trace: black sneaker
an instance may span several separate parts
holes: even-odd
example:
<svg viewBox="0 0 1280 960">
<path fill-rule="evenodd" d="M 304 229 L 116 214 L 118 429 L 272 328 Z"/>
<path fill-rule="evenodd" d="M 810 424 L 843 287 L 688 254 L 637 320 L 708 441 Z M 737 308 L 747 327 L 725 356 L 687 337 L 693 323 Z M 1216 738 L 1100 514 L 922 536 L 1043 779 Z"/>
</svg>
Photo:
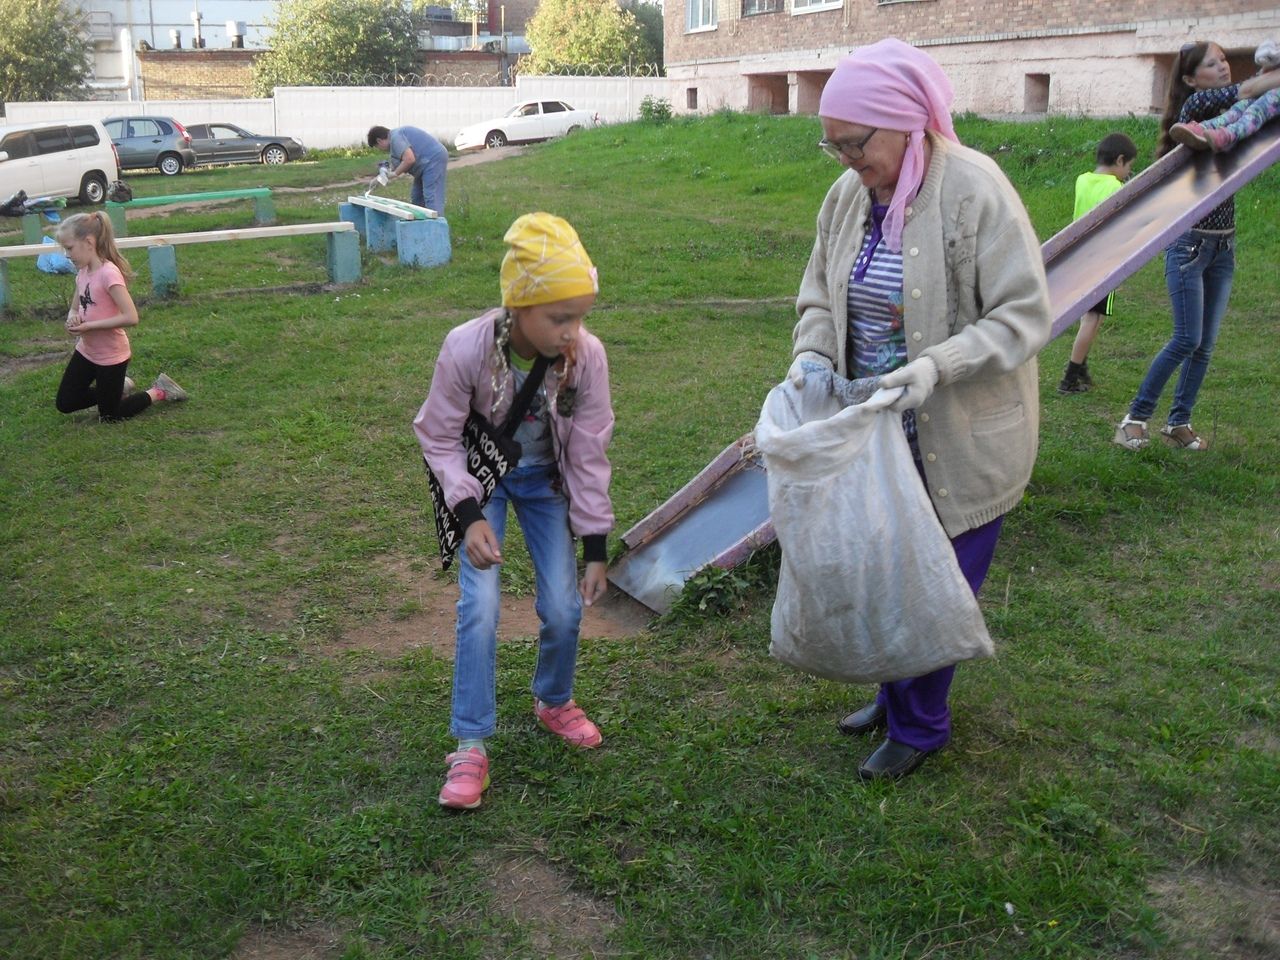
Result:
<svg viewBox="0 0 1280 960">
<path fill-rule="evenodd" d="M 1064 377 L 1060 382 L 1057 388 L 1059 393 L 1065 395 L 1083 393 L 1089 391 L 1090 387 L 1083 379 L 1077 378 Z"/>
<path fill-rule="evenodd" d="M 1092 388 L 1094 386 L 1094 382 L 1092 378 L 1086 361 L 1081 365 L 1081 369 L 1079 375 L 1080 382 L 1088 388 Z"/>
</svg>

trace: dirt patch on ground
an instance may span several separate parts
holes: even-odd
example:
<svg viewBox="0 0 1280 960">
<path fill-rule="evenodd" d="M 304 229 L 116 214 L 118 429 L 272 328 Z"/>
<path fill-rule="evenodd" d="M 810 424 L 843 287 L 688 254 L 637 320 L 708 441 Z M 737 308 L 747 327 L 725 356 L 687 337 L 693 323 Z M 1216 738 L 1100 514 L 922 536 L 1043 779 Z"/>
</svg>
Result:
<svg viewBox="0 0 1280 960">
<path fill-rule="evenodd" d="M 1181 874 L 1160 876 L 1151 884 L 1155 904 L 1171 935 L 1170 939 L 1182 949 L 1173 956 L 1193 956 L 1207 951 L 1208 955 L 1236 960 L 1272 960 L 1280 955 L 1280 888 L 1249 883 L 1239 879 L 1206 872 L 1189 872 Z"/>
<path fill-rule="evenodd" d="M 321 924 L 315 924 L 295 930 L 272 928 L 253 928 L 247 932 L 231 956 L 231 960 L 335 960 L 342 954 L 342 934 L 337 929 Z"/>
<path fill-rule="evenodd" d="M 527 937 L 537 956 L 554 957 L 560 960 L 614 957 L 619 954 L 608 946 L 608 937 L 619 922 L 611 905 L 571 888 L 570 882 L 537 854 L 520 858 L 507 858 L 484 864 L 496 908 L 518 924 Z"/>
<path fill-rule="evenodd" d="M 383 658 L 396 658 L 424 647 L 440 657 L 452 659 L 454 648 L 454 628 L 458 591 L 455 583 L 424 573 L 415 573 L 405 564 L 393 561 L 393 570 L 407 587 L 405 602 L 410 612 L 388 615 L 354 628 L 319 650 L 324 655 L 335 656 L 352 651 L 367 651 Z M 580 635 L 585 639 L 618 639 L 637 635 L 645 630 L 654 614 L 628 596 L 612 588 L 603 600 L 585 610 Z M 540 625 L 532 597 L 515 597 L 503 594 L 499 627 L 499 642 L 536 636 Z"/>
<path fill-rule="evenodd" d="M 45 352 L 19 357 L 12 357 L 0 358 L 0 380 L 24 371 L 65 361 L 69 355 L 69 351 L 64 349 L 52 352 Z"/>
</svg>

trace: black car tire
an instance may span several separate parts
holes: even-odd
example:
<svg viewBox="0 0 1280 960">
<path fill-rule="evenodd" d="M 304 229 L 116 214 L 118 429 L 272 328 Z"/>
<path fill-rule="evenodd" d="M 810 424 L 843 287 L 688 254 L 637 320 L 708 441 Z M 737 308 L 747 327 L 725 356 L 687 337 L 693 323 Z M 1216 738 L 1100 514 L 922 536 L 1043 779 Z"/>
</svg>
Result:
<svg viewBox="0 0 1280 960">
<path fill-rule="evenodd" d="M 575 133 L 580 132 L 583 128 L 579 125 L 573 125 L 567 130 L 566 135 L 571 135 Z"/>
<path fill-rule="evenodd" d="M 86 205 L 94 205 L 103 203 L 107 189 L 107 181 L 103 174 L 96 172 L 91 172 L 84 175 L 80 187 L 78 197 L 81 204 Z"/>
<path fill-rule="evenodd" d="M 508 140 L 504 133 L 499 130 L 493 130 L 488 133 L 485 138 L 485 143 L 486 147 L 491 149 L 500 148 L 508 144 Z"/>
<path fill-rule="evenodd" d="M 167 176 L 176 176 L 182 172 L 184 166 L 181 157 L 176 154 L 170 153 L 165 153 L 157 160 L 157 167 L 161 173 Z"/>
<path fill-rule="evenodd" d="M 271 144 L 262 151 L 261 159 L 264 164 L 275 165 L 286 163 L 289 159 L 286 149 L 277 144 Z"/>
</svg>

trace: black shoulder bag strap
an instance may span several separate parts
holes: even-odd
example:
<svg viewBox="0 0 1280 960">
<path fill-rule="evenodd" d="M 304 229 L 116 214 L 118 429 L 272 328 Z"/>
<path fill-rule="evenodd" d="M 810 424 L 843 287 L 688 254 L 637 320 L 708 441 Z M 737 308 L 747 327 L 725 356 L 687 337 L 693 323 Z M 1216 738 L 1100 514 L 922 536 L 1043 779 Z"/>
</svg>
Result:
<svg viewBox="0 0 1280 960">
<path fill-rule="evenodd" d="M 502 430 L 502 435 L 507 438 L 512 438 L 544 379 L 552 360 L 539 354 L 532 369 L 525 379 L 520 390 L 515 397 L 506 422 Z"/>
</svg>

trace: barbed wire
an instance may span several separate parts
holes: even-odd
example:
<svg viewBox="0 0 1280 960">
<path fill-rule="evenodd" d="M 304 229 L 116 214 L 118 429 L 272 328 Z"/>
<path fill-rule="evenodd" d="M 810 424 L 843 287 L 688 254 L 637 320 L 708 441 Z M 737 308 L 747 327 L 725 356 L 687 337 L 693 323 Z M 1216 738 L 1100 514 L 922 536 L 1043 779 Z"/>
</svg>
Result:
<svg viewBox="0 0 1280 960">
<path fill-rule="evenodd" d="M 559 65 L 551 72 L 531 72 L 527 58 L 523 58 L 512 67 L 512 72 L 522 76 L 611 77 L 656 78 L 666 75 L 661 64 L 651 63 Z"/>
<path fill-rule="evenodd" d="M 401 87 L 468 86 L 504 86 L 503 77 L 497 69 L 480 71 L 459 71 L 455 70 L 427 73 L 391 73 L 387 74 L 342 72 L 331 73 L 305 81 L 287 84 L 293 86 L 346 87 L 351 86 Z"/>
<path fill-rule="evenodd" d="M 509 66 L 505 78 L 499 66 L 486 70 L 445 70 L 426 73 L 415 72 L 397 73 L 335 72 L 305 81 L 287 84 L 291 86 L 359 86 L 400 87 L 478 86 L 509 86 L 514 84 L 516 76 L 575 77 L 614 77 L 655 78 L 664 76 L 662 65 L 654 63 L 624 64 L 586 64 L 557 67 L 553 72 L 531 72 L 526 58 L 521 58 Z"/>
</svg>

